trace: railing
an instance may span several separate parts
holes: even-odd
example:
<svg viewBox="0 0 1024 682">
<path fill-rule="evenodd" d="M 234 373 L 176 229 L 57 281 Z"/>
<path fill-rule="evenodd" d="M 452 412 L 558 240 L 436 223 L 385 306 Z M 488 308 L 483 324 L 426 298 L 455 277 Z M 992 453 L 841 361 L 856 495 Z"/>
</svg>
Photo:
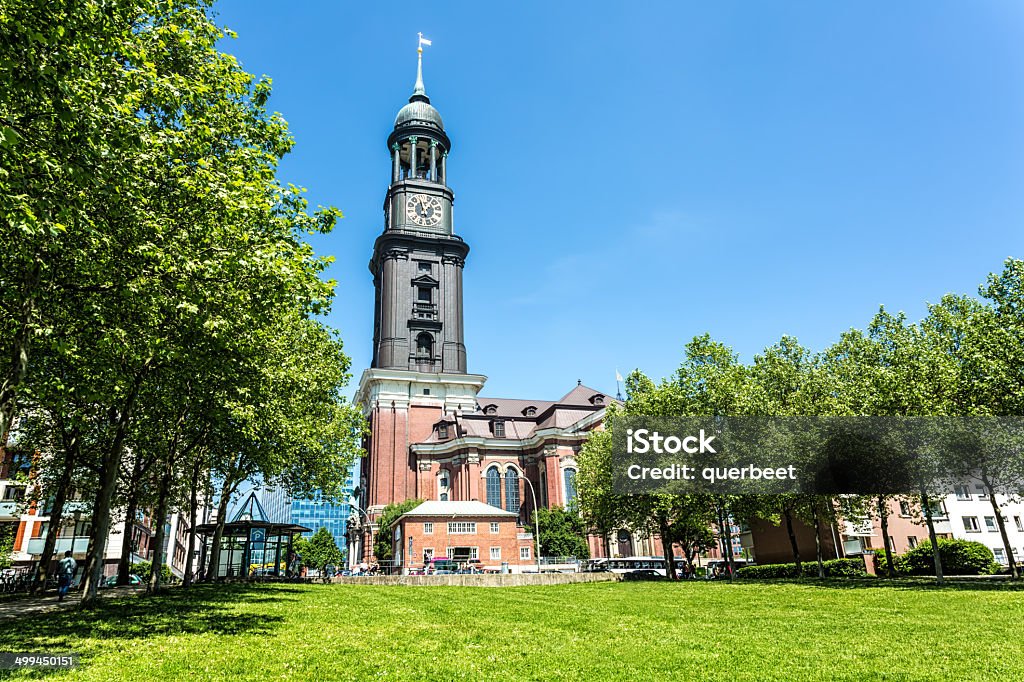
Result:
<svg viewBox="0 0 1024 682">
<path fill-rule="evenodd" d="M 541 556 L 540 561 L 541 565 L 570 564 L 580 563 L 575 556 L 551 557 L 547 557 Z"/>
</svg>

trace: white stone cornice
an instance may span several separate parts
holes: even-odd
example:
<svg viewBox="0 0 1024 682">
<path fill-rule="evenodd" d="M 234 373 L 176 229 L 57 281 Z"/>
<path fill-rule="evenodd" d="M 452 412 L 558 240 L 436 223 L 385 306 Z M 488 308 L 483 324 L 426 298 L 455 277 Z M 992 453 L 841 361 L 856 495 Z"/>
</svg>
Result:
<svg viewBox="0 0 1024 682">
<path fill-rule="evenodd" d="M 435 406 L 447 413 L 476 411 L 477 395 L 486 381 L 486 376 L 470 374 L 427 373 L 414 371 L 370 368 L 363 371 L 354 401 L 368 415 L 375 406 L 400 409 L 406 409 L 411 405 Z M 424 388 L 430 391 L 428 396 L 423 394 Z"/>
</svg>

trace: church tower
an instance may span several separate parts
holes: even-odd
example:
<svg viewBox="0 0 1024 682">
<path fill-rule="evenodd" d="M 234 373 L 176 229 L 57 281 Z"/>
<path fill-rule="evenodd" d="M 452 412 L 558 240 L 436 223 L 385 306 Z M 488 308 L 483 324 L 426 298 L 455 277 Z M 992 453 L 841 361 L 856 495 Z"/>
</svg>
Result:
<svg viewBox="0 0 1024 682">
<path fill-rule="evenodd" d="M 423 83 L 422 44 L 430 44 L 421 38 L 415 86 L 407 104 L 400 109 L 386 144 L 390 153 L 390 182 L 384 198 L 384 229 L 375 242 L 369 266 L 375 284 L 373 355 L 370 368 L 363 373 L 355 399 L 369 419 L 371 432 L 364 444 L 366 453 L 360 478 L 360 502 L 373 518 L 389 503 L 417 497 L 417 466 L 409 445 L 427 439 L 436 423 L 445 417 L 475 411 L 477 394 L 486 377 L 468 374 L 463 325 L 463 271 L 470 246 L 455 233 L 452 208 L 455 196 L 448 184 L 447 165 L 451 144 L 438 111 L 432 106 Z"/>
<path fill-rule="evenodd" d="M 422 51 L 420 47 L 416 84 L 408 103 L 399 111 L 387 142 L 391 157 L 391 182 L 384 200 L 384 232 L 376 240 L 370 267 L 376 288 L 373 367 L 443 373 L 465 373 L 467 365 L 463 331 L 462 275 L 469 246 L 454 232 L 452 210 L 454 197 L 446 178 L 447 155 L 452 147 L 439 114 L 426 95 L 422 75 Z"/>
</svg>

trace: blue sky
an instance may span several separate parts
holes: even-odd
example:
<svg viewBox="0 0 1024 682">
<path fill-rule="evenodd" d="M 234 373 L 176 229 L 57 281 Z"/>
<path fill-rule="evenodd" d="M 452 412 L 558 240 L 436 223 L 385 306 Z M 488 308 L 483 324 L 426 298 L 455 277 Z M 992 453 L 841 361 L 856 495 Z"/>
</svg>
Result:
<svg viewBox="0 0 1024 682">
<path fill-rule="evenodd" d="M 357 379 L 371 358 L 373 291 L 367 265 L 374 239 L 383 227 L 382 203 L 391 170 L 385 140 L 415 80 L 416 33 L 434 40 L 424 55 L 425 86 L 454 143 L 447 172 L 456 196 L 456 229 L 472 247 L 465 271 L 466 333 L 470 371 L 489 375 L 485 395 L 554 400 L 580 380 L 613 393 L 615 367 L 665 377 L 679 364 L 686 340 L 706 331 L 732 346 L 745 361 L 786 333 L 819 350 L 849 327 L 863 327 L 881 304 L 917 318 L 945 292 L 970 293 L 1009 256 L 1024 258 L 1024 4 L 1014 1 L 862 3 L 779 2 L 555 3 L 365 3 L 220 0 L 218 21 L 240 33 L 223 48 L 239 57 L 246 70 L 274 78 L 273 108 L 284 114 L 298 143 L 282 166 L 282 178 L 308 188 L 311 203 L 338 206 L 346 215 L 333 235 L 315 241 L 318 251 L 338 258 L 329 274 L 340 282 L 330 323 L 341 330 Z"/>
</svg>

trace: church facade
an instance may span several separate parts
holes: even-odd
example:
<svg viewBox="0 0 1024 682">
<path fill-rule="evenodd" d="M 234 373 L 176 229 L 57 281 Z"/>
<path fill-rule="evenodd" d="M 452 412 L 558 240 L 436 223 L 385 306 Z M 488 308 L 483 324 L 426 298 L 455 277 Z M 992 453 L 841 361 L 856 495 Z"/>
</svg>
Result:
<svg viewBox="0 0 1024 682">
<path fill-rule="evenodd" d="M 372 539 L 393 529 L 379 528 L 379 518 L 386 505 L 412 499 L 443 502 L 479 502 L 515 515 L 525 535 L 535 507 L 568 506 L 576 496 L 577 452 L 590 431 L 601 428 L 610 397 L 579 382 L 557 400 L 489 398 L 482 394 L 486 376 L 468 372 L 463 313 L 463 272 L 471 248 L 456 232 L 452 214 L 454 196 L 446 175 L 451 142 L 423 86 L 421 52 L 413 95 L 398 113 L 387 144 L 391 157 L 391 176 L 384 202 L 384 230 L 375 241 L 369 267 L 375 286 L 373 354 L 371 366 L 363 372 L 355 398 L 369 421 L 358 489 L 359 514 L 352 518 L 349 540 L 350 563 L 372 562 Z M 603 557 L 608 544 L 594 537 L 591 554 Z"/>
</svg>

